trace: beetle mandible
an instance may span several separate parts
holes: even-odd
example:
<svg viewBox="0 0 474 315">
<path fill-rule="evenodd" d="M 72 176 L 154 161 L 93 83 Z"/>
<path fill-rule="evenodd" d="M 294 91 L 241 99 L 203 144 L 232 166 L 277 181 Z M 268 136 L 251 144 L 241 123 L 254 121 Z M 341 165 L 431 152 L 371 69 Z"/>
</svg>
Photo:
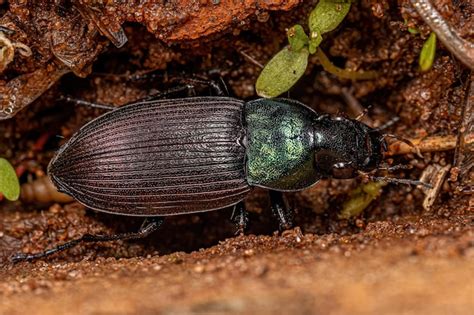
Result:
<svg viewBox="0 0 474 315">
<path fill-rule="evenodd" d="M 98 117 L 82 127 L 59 151 L 48 166 L 48 173 L 58 190 L 71 196 L 89 208 L 114 214 L 147 217 L 139 232 L 113 235 L 87 235 L 39 254 L 16 254 L 13 261 L 30 260 L 42 257 L 73 246 L 83 241 L 88 242 L 141 238 L 158 229 L 166 216 L 209 211 L 236 205 L 239 228 L 243 230 L 247 222 L 247 215 L 242 201 L 254 186 L 270 189 L 272 209 L 282 228 L 291 227 L 291 211 L 284 202 L 282 192 L 303 190 L 313 185 L 323 178 L 351 178 L 378 169 L 387 148 L 383 133 L 356 120 L 319 114 L 298 101 L 286 99 L 259 99 L 247 102 L 231 97 L 212 96 L 139 102 L 121 107 Z"/>
</svg>

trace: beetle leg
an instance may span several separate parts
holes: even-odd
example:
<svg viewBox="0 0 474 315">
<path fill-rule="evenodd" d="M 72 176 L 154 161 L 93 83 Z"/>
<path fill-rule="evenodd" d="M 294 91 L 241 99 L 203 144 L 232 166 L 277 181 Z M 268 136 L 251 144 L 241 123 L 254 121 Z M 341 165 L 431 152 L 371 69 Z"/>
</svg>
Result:
<svg viewBox="0 0 474 315">
<path fill-rule="evenodd" d="M 243 201 L 240 202 L 234 206 L 233 212 L 231 216 L 231 221 L 235 223 L 236 227 L 236 230 L 235 235 L 241 234 L 245 234 L 244 233 L 247 228 L 248 222 L 249 222 L 248 213 L 246 210 L 245 205 Z"/>
<path fill-rule="evenodd" d="M 164 91 L 160 91 L 149 95 L 137 100 L 135 100 L 127 104 L 156 100 L 163 99 L 165 99 L 171 95 L 181 92 L 186 91 L 188 92 L 188 97 L 193 96 L 195 95 L 194 86 L 192 83 L 188 83 L 184 82 L 184 84 L 168 89 Z"/>
<path fill-rule="evenodd" d="M 292 209 L 288 206 L 286 201 L 282 192 L 271 190 L 269 190 L 270 199 L 271 203 L 271 207 L 273 215 L 277 218 L 279 222 L 279 226 L 280 230 L 286 230 L 291 228 L 293 224 L 292 219 L 293 221 L 293 213 Z"/>
<path fill-rule="evenodd" d="M 124 105 L 155 100 L 164 99 L 173 94 L 178 93 L 184 91 L 188 91 L 188 96 L 192 96 L 195 94 L 194 90 L 194 86 L 191 84 L 182 85 L 166 90 L 151 94 L 143 98 L 138 99 Z M 57 101 L 62 101 L 74 103 L 75 105 L 79 105 L 102 109 L 107 110 L 114 110 L 118 108 L 117 106 L 95 103 L 87 101 L 66 96 L 60 96 Z"/>
<path fill-rule="evenodd" d="M 74 98 L 67 96 L 60 96 L 57 100 L 57 101 L 62 102 L 62 101 L 72 103 L 76 105 L 87 106 L 89 107 L 102 109 L 109 110 L 113 110 L 118 108 L 112 105 L 108 105 L 95 103 L 79 99 Z"/>
<path fill-rule="evenodd" d="M 51 249 L 35 254 L 29 254 L 19 253 L 12 256 L 11 261 L 15 263 L 23 261 L 29 261 L 45 257 L 64 250 L 74 247 L 83 242 L 89 243 L 110 241 L 117 240 L 125 240 L 145 238 L 153 232 L 159 229 L 165 219 L 158 217 L 146 218 L 138 232 L 121 233 L 109 235 L 96 235 L 86 234 L 79 238 L 60 245 Z"/>
<path fill-rule="evenodd" d="M 205 78 L 203 79 L 199 77 L 189 78 L 175 78 L 176 81 L 182 84 L 198 85 L 202 86 L 206 86 L 211 90 L 215 97 L 216 96 L 229 96 L 229 92 L 227 86 L 224 81 L 222 77 L 219 76 L 217 80 L 207 79 Z"/>
<path fill-rule="evenodd" d="M 11 35 L 15 33 L 15 30 L 14 30 L 2 25 L 0 25 L 0 32 L 4 32 L 6 34 Z"/>
</svg>

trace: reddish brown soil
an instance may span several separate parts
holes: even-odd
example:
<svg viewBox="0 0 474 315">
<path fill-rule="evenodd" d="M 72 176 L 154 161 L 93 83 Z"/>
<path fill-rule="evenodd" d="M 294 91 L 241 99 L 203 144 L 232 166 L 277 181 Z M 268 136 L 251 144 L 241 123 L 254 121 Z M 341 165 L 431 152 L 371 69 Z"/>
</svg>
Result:
<svg viewBox="0 0 474 315">
<path fill-rule="evenodd" d="M 360 233 L 328 233 L 320 236 L 301 232 L 299 228 L 277 235 L 246 235 L 223 240 L 217 245 L 186 254 L 180 251 L 165 255 L 150 252 L 146 257 L 146 249 L 138 250 L 124 244 L 103 247 L 95 246 L 44 261 L 5 266 L 0 275 L 3 279 L 0 289 L 3 294 L 0 310 L 5 314 L 53 314 L 74 312 L 84 314 L 188 313 L 313 314 L 365 314 L 369 313 L 408 314 L 430 313 L 435 314 L 469 314 L 474 306 L 474 288 L 471 280 L 474 275 L 474 238 L 472 214 L 444 212 L 444 215 L 428 215 L 408 216 L 370 223 Z M 171 238 L 178 244 L 186 234 L 182 232 L 197 226 L 192 223 L 171 230 L 157 233 L 155 241 Z M 113 258 L 131 255 L 135 258 Z M 124 247 L 131 251 L 124 254 Z"/>
<path fill-rule="evenodd" d="M 279 234 L 276 223 L 271 216 L 266 192 L 256 188 L 247 200 L 252 222 L 247 235 L 234 237 L 234 227 L 229 221 L 231 209 L 201 214 L 169 218 L 162 230 L 143 241 L 87 244 L 36 262 L 13 264 L 7 259 L 15 252 L 36 252 L 87 233 L 110 233 L 137 230 L 140 220 L 92 212 L 77 204 L 52 205 L 0 201 L 0 314 L 186 314 L 190 313 L 289 314 L 470 314 L 474 308 L 474 215 L 471 195 L 462 192 L 470 183 L 453 175 L 442 186 L 435 204 L 429 212 L 421 207 L 424 195 L 420 189 L 401 185 L 387 185 L 379 198 L 360 215 L 349 220 L 339 220 L 337 215 L 348 193 L 360 184 L 361 180 L 325 180 L 309 190 L 286 195 L 296 211 L 296 228 Z M 245 1 L 236 6 L 238 21 L 228 21 L 226 14 L 214 30 L 212 23 L 194 27 L 212 6 L 211 0 L 183 10 L 182 6 L 161 8 L 159 17 L 168 16 L 154 29 L 150 15 L 131 15 L 129 6 L 116 13 L 103 11 L 101 18 L 106 25 L 127 21 L 141 22 L 124 26 L 129 42 L 122 48 L 105 47 L 107 39 L 93 32 L 83 33 L 84 41 L 72 41 L 79 46 L 50 45 L 51 33 L 58 28 L 74 33 L 74 27 L 64 28 L 71 19 L 54 17 L 55 7 L 31 7 L 29 11 L 12 0 L 10 10 L 0 1 L 0 21 L 11 20 L 13 12 L 22 22 L 42 23 L 44 33 L 29 34 L 29 28 L 21 28 L 15 39 L 32 45 L 34 59 L 17 58 L 1 76 L 0 88 L 20 74 L 59 66 L 52 55 L 77 48 L 75 74 L 88 75 L 84 80 L 69 74 L 13 119 L 0 122 L 0 154 L 25 171 L 21 178 L 22 183 L 44 175 L 48 162 L 60 145 L 85 123 L 103 111 L 56 101 L 57 97 L 66 95 L 105 104 L 122 105 L 172 85 L 167 76 L 209 75 L 210 70 L 217 71 L 228 83 L 235 96 L 247 99 L 255 98 L 253 86 L 260 69 L 242 54 L 264 63 L 285 44 L 285 29 L 296 23 L 304 24 L 312 3 L 295 6 L 291 1 Z M 345 87 L 365 107 L 372 105 L 368 115 L 375 126 L 396 116 L 401 118 L 388 132 L 407 137 L 458 135 L 472 75 L 439 44 L 433 70 L 423 74 L 418 71 L 417 58 L 429 31 L 407 1 L 364 1 L 354 5 L 345 21 L 321 45 L 335 63 L 346 68 L 378 70 L 381 74 L 378 80 L 352 82 L 339 79 L 322 71 L 317 62 L 312 62 L 305 77 L 291 92 L 291 96 L 324 113 L 351 112 L 341 95 Z M 396 177 L 417 179 L 427 165 L 451 165 L 456 154 L 452 151 L 394 157 L 390 162 L 413 165 L 413 169 L 394 173 Z M 433 1 L 464 38 L 473 41 L 473 8 L 464 2 Z M 85 46 L 95 50 L 95 55 L 79 54 Z M 414 35 L 406 30 L 408 26 L 418 28 L 422 34 Z M 266 12 L 267 9 L 292 9 L 288 12 Z M 159 74 L 146 78 L 136 78 L 145 73 Z M 39 146 L 45 134 L 48 141 Z M 154 36 L 174 45 L 169 46 Z"/>
</svg>

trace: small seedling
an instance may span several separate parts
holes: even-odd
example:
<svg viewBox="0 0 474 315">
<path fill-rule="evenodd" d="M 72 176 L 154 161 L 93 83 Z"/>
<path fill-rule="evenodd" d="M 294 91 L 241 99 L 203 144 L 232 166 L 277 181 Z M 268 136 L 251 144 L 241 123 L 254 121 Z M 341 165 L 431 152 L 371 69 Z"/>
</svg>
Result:
<svg viewBox="0 0 474 315">
<path fill-rule="evenodd" d="M 437 35 L 439 39 L 447 49 L 453 53 L 455 57 L 470 69 L 474 69 L 474 44 L 470 41 L 461 37 L 457 31 L 450 25 L 435 7 L 431 0 L 410 0 L 411 4 L 416 10 L 419 15 L 430 27 Z"/>
<path fill-rule="evenodd" d="M 409 24 L 407 23 L 409 23 L 407 19 L 404 20 L 404 25 L 407 26 L 407 30 L 410 34 L 415 35 L 419 34 L 420 32 L 418 28 L 412 26 L 408 26 Z"/>
<path fill-rule="evenodd" d="M 435 57 L 436 51 L 436 34 L 432 31 L 430 35 L 423 45 L 419 58 L 419 63 L 420 69 L 423 73 L 431 69 Z"/>
<path fill-rule="evenodd" d="M 256 83 L 256 91 L 259 96 L 267 98 L 276 97 L 290 89 L 301 77 L 304 73 L 307 66 L 309 55 L 316 53 L 324 69 L 329 72 L 341 78 L 348 78 L 353 80 L 360 79 L 373 79 L 378 75 L 374 72 L 358 72 L 350 71 L 339 68 L 332 64 L 319 47 L 323 39 L 323 35 L 337 28 L 344 19 L 348 13 L 351 5 L 350 1 L 321 0 L 310 14 L 308 24 L 309 31 L 309 36 L 305 33 L 304 28 L 300 25 L 295 25 L 287 31 L 289 46 L 285 47 L 270 60 L 261 73 Z"/>
<path fill-rule="evenodd" d="M 387 184 L 383 182 L 369 182 L 358 187 L 349 193 L 349 199 L 343 203 L 341 212 L 338 215 L 339 219 L 349 219 L 353 217 L 357 216 L 373 202 L 380 195 L 382 191 L 382 187 Z"/>
</svg>

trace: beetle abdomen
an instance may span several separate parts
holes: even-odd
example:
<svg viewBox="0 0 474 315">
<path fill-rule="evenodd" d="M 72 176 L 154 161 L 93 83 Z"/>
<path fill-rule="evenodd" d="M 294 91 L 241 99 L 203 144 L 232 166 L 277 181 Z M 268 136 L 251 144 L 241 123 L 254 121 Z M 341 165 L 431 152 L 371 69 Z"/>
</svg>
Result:
<svg viewBox="0 0 474 315">
<path fill-rule="evenodd" d="M 242 122 L 242 112 L 243 102 L 230 98 L 205 97 L 155 101 L 128 105 L 99 117 L 81 128 L 60 150 L 49 166 L 49 174 L 59 190 L 69 194 L 85 205 L 96 210 L 119 214 L 148 216 L 157 215 L 169 215 L 213 210 L 232 205 L 243 199 L 250 189 L 245 178 L 245 148 L 241 143 L 244 133 Z"/>
</svg>

